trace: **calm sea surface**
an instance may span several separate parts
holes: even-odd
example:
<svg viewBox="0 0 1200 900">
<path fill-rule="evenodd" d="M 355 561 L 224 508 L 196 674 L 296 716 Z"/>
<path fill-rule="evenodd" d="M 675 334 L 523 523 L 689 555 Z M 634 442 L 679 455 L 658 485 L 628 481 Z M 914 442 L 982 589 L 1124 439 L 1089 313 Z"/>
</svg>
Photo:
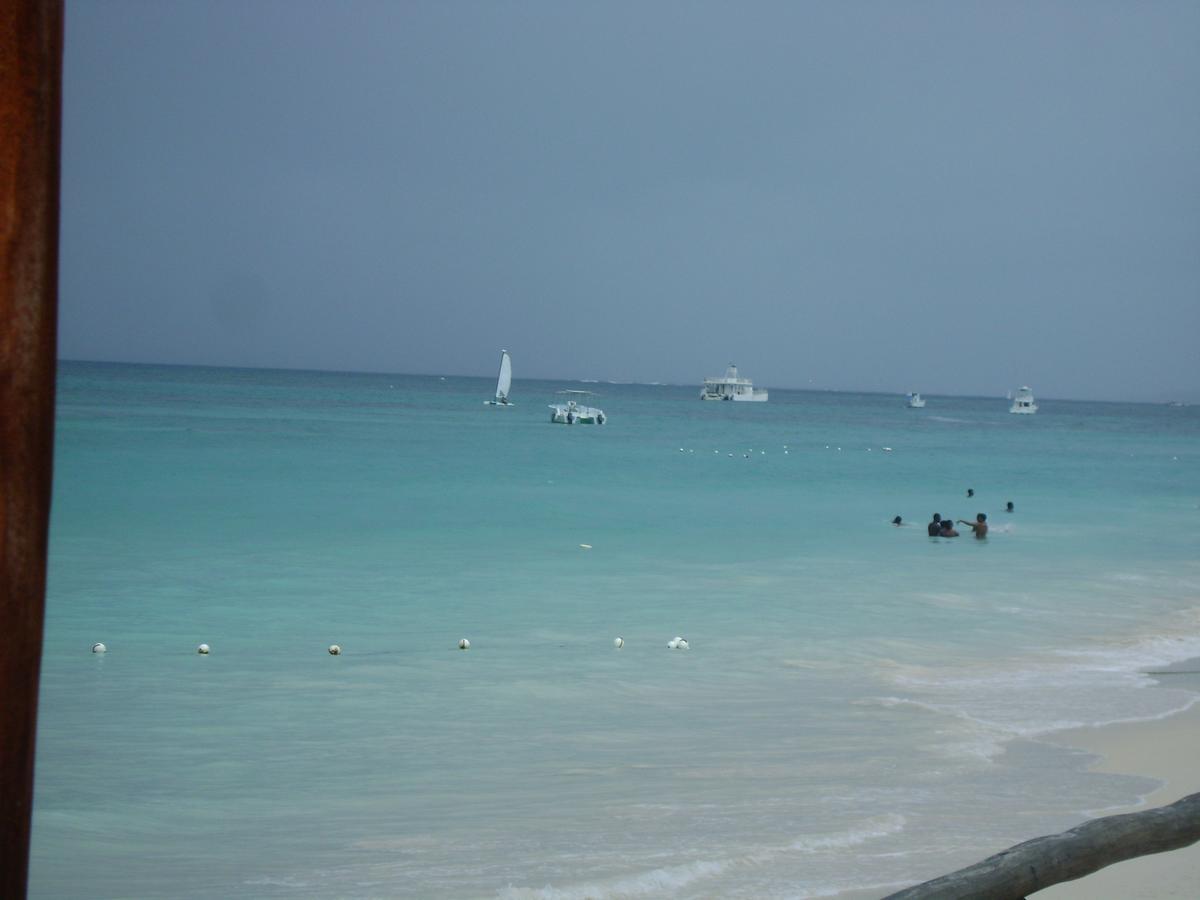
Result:
<svg viewBox="0 0 1200 900">
<path fill-rule="evenodd" d="M 929 396 L 925 410 L 907 410 L 902 397 L 772 390 L 768 404 L 700 403 L 698 388 L 514 381 L 512 409 L 484 406 L 494 383 L 481 379 L 63 363 L 61 370 L 31 878 L 32 897 L 581 897 L 809 897 L 930 877 L 1145 794 L 1153 782 L 1085 772 L 1089 758 L 1042 742 L 1063 726 L 1168 715 L 1197 697 L 1142 673 L 1200 653 L 1200 408 L 1040 400 L 1037 416 L 1010 416 L 1005 399 Z M 560 388 L 591 388 L 610 419 L 601 427 L 551 425 L 547 406 Z M 924 525 L 934 511 L 960 519 L 989 514 L 990 538 L 928 539 Z"/>
</svg>

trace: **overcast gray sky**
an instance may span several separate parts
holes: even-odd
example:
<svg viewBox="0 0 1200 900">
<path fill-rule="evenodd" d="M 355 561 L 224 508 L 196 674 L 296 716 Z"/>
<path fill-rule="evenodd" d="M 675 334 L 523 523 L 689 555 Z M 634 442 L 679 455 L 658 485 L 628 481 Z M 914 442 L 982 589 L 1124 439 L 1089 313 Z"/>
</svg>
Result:
<svg viewBox="0 0 1200 900">
<path fill-rule="evenodd" d="M 698 383 L 733 360 L 761 386 L 997 395 L 1028 382 L 1039 396 L 1106 399 L 1200 398 L 1200 3 L 1188 2 L 560 2 L 313 2 L 309 0 L 67 0 L 59 350 L 63 358 L 448 374 L 493 374 L 500 347 L 512 351 L 516 376 Z"/>
</svg>

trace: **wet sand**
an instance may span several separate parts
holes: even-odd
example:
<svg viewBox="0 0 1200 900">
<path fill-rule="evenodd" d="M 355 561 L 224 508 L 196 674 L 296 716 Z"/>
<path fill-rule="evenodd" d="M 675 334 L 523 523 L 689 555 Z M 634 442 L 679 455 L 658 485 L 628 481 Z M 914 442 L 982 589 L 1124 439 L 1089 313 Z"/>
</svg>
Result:
<svg viewBox="0 0 1200 900">
<path fill-rule="evenodd" d="M 1200 790 L 1200 703 L 1183 712 L 1160 720 L 1075 729 L 1055 734 L 1051 743 L 1081 749 L 1099 757 L 1092 771 L 1144 776 L 1161 781 L 1161 786 L 1148 793 L 1140 805 L 1104 810 L 1104 816 L 1165 806 Z M 1083 878 L 1055 885 L 1029 896 L 1043 900 L 1194 900 L 1200 893 L 1200 842 L 1187 848 L 1133 859 L 1114 865 Z M 1159 680 L 1165 684 L 1200 689 L 1200 659 L 1171 667 Z M 847 892 L 837 895 L 837 900 L 876 900 L 903 885 L 884 890 Z"/>
<path fill-rule="evenodd" d="M 1097 753 L 1101 758 L 1092 768 L 1097 771 L 1148 776 L 1163 781 L 1162 786 L 1148 794 L 1143 805 L 1109 812 L 1131 812 L 1166 805 L 1200 790 L 1200 708 L 1199 704 L 1182 713 L 1163 720 L 1075 730 L 1056 735 L 1055 742 Z M 1183 849 L 1139 858 L 1116 864 L 1084 878 L 1050 887 L 1033 895 L 1040 900 L 1124 900 L 1135 897 L 1144 900 L 1197 897 L 1200 883 L 1200 847 L 1199 843 Z M 1200 676 L 1181 675 L 1176 677 L 1200 680 Z M 1193 671 L 1200 668 L 1194 663 L 1188 667 Z"/>
</svg>

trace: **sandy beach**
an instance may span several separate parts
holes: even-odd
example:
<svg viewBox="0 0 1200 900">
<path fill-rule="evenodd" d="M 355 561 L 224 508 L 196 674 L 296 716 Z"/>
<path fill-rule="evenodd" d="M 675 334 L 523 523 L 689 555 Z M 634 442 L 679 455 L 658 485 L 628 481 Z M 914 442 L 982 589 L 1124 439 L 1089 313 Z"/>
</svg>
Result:
<svg viewBox="0 0 1200 900">
<path fill-rule="evenodd" d="M 1111 810 L 1113 814 L 1163 806 L 1200 790 L 1200 706 L 1193 706 L 1189 710 L 1163 720 L 1072 730 L 1056 736 L 1055 742 L 1089 751 L 1102 757 L 1093 768 L 1097 771 L 1149 776 L 1161 780 L 1163 785 L 1146 796 L 1144 804 L 1124 810 Z M 1081 879 L 1056 885 L 1034 894 L 1040 900 L 1102 900 L 1137 897 L 1141 900 L 1164 900 L 1168 898 L 1195 898 L 1200 880 L 1200 847 L 1199 843 L 1183 849 L 1134 859 L 1114 865 Z M 1172 680 L 1185 678 L 1192 682 L 1200 682 L 1200 675 L 1180 674 L 1164 677 Z M 1180 670 L 1197 671 L 1200 666 L 1194 661 Z"/>
<path fill-rule="evenodd" d="M 1052 743 L 1083 750 L 1098 756 L 1093 771 L 1146 776 L 1161 781 L 1162 785 L 1149 793 L 1139 805 L 1105 811 L 1105 816 L 1138 811 L 1166 805 L 1200 790 L 1200 703 L 1185 711 L 1164 719 L 1062 731 L 1053 737 Z M 1178 900 L 1196 897 L 1200 876 L 1200 842 L 1184 849 L 1124 861 L 1080 879 L 1055 885 L 1031 895 L 1043 900 Z M 1165 684 L 1200 688 L 1200 660 L 1194 660 L 1165 669 L 1173 674 L 1160 677 Z M 876 900 L 902 885 L 878 891 L 851 891 L 837 895 L 837 900 Z"/>
</svg>

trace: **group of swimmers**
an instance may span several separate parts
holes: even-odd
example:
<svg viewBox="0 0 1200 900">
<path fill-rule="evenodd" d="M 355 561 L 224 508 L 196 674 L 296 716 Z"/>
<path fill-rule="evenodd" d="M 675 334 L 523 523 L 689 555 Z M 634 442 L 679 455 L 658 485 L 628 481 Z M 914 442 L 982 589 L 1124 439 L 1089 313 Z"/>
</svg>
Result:
<svg viewBox="0 0 1200 900">
<path fill-rule="evenodd" d="M 930 522 L 927 527 L 928 537 L 956 537 L 960 534 L 955 528 L 955 520 L 951 518 L 943 519 L 940 513 L 934 513 Z M 976 539 L 983 539 L 987 537 L 988 530 L 987 515 L 983 513 L 978 513 L 974 522 L 961 519 L 956 521 L 971 528 Z M 1012 501 L 1007 501 L 1005 512 L 1014 512 L 1014 506 Z M 903 525 L 903 520 L 899 515 L 892 520 L 893 525 Z M 974 491 L 969 489 L 967 493 L 968 497 L 973 497 Z"/>
<path fill-rule="evenodd" d="M 955 522 L 953 518 L 942 519 L 940 513 L 934 513 L 932 520 L 927 527 L 929 537 L 956 537 L 960 534 L 954 527 Z M 975 522 L 959 519 L 959 523 L 969 526 L 978 540 L 986 538 L 988 530 L 987 517 L 985 513 L 978 513 Z"/>
</svg>

